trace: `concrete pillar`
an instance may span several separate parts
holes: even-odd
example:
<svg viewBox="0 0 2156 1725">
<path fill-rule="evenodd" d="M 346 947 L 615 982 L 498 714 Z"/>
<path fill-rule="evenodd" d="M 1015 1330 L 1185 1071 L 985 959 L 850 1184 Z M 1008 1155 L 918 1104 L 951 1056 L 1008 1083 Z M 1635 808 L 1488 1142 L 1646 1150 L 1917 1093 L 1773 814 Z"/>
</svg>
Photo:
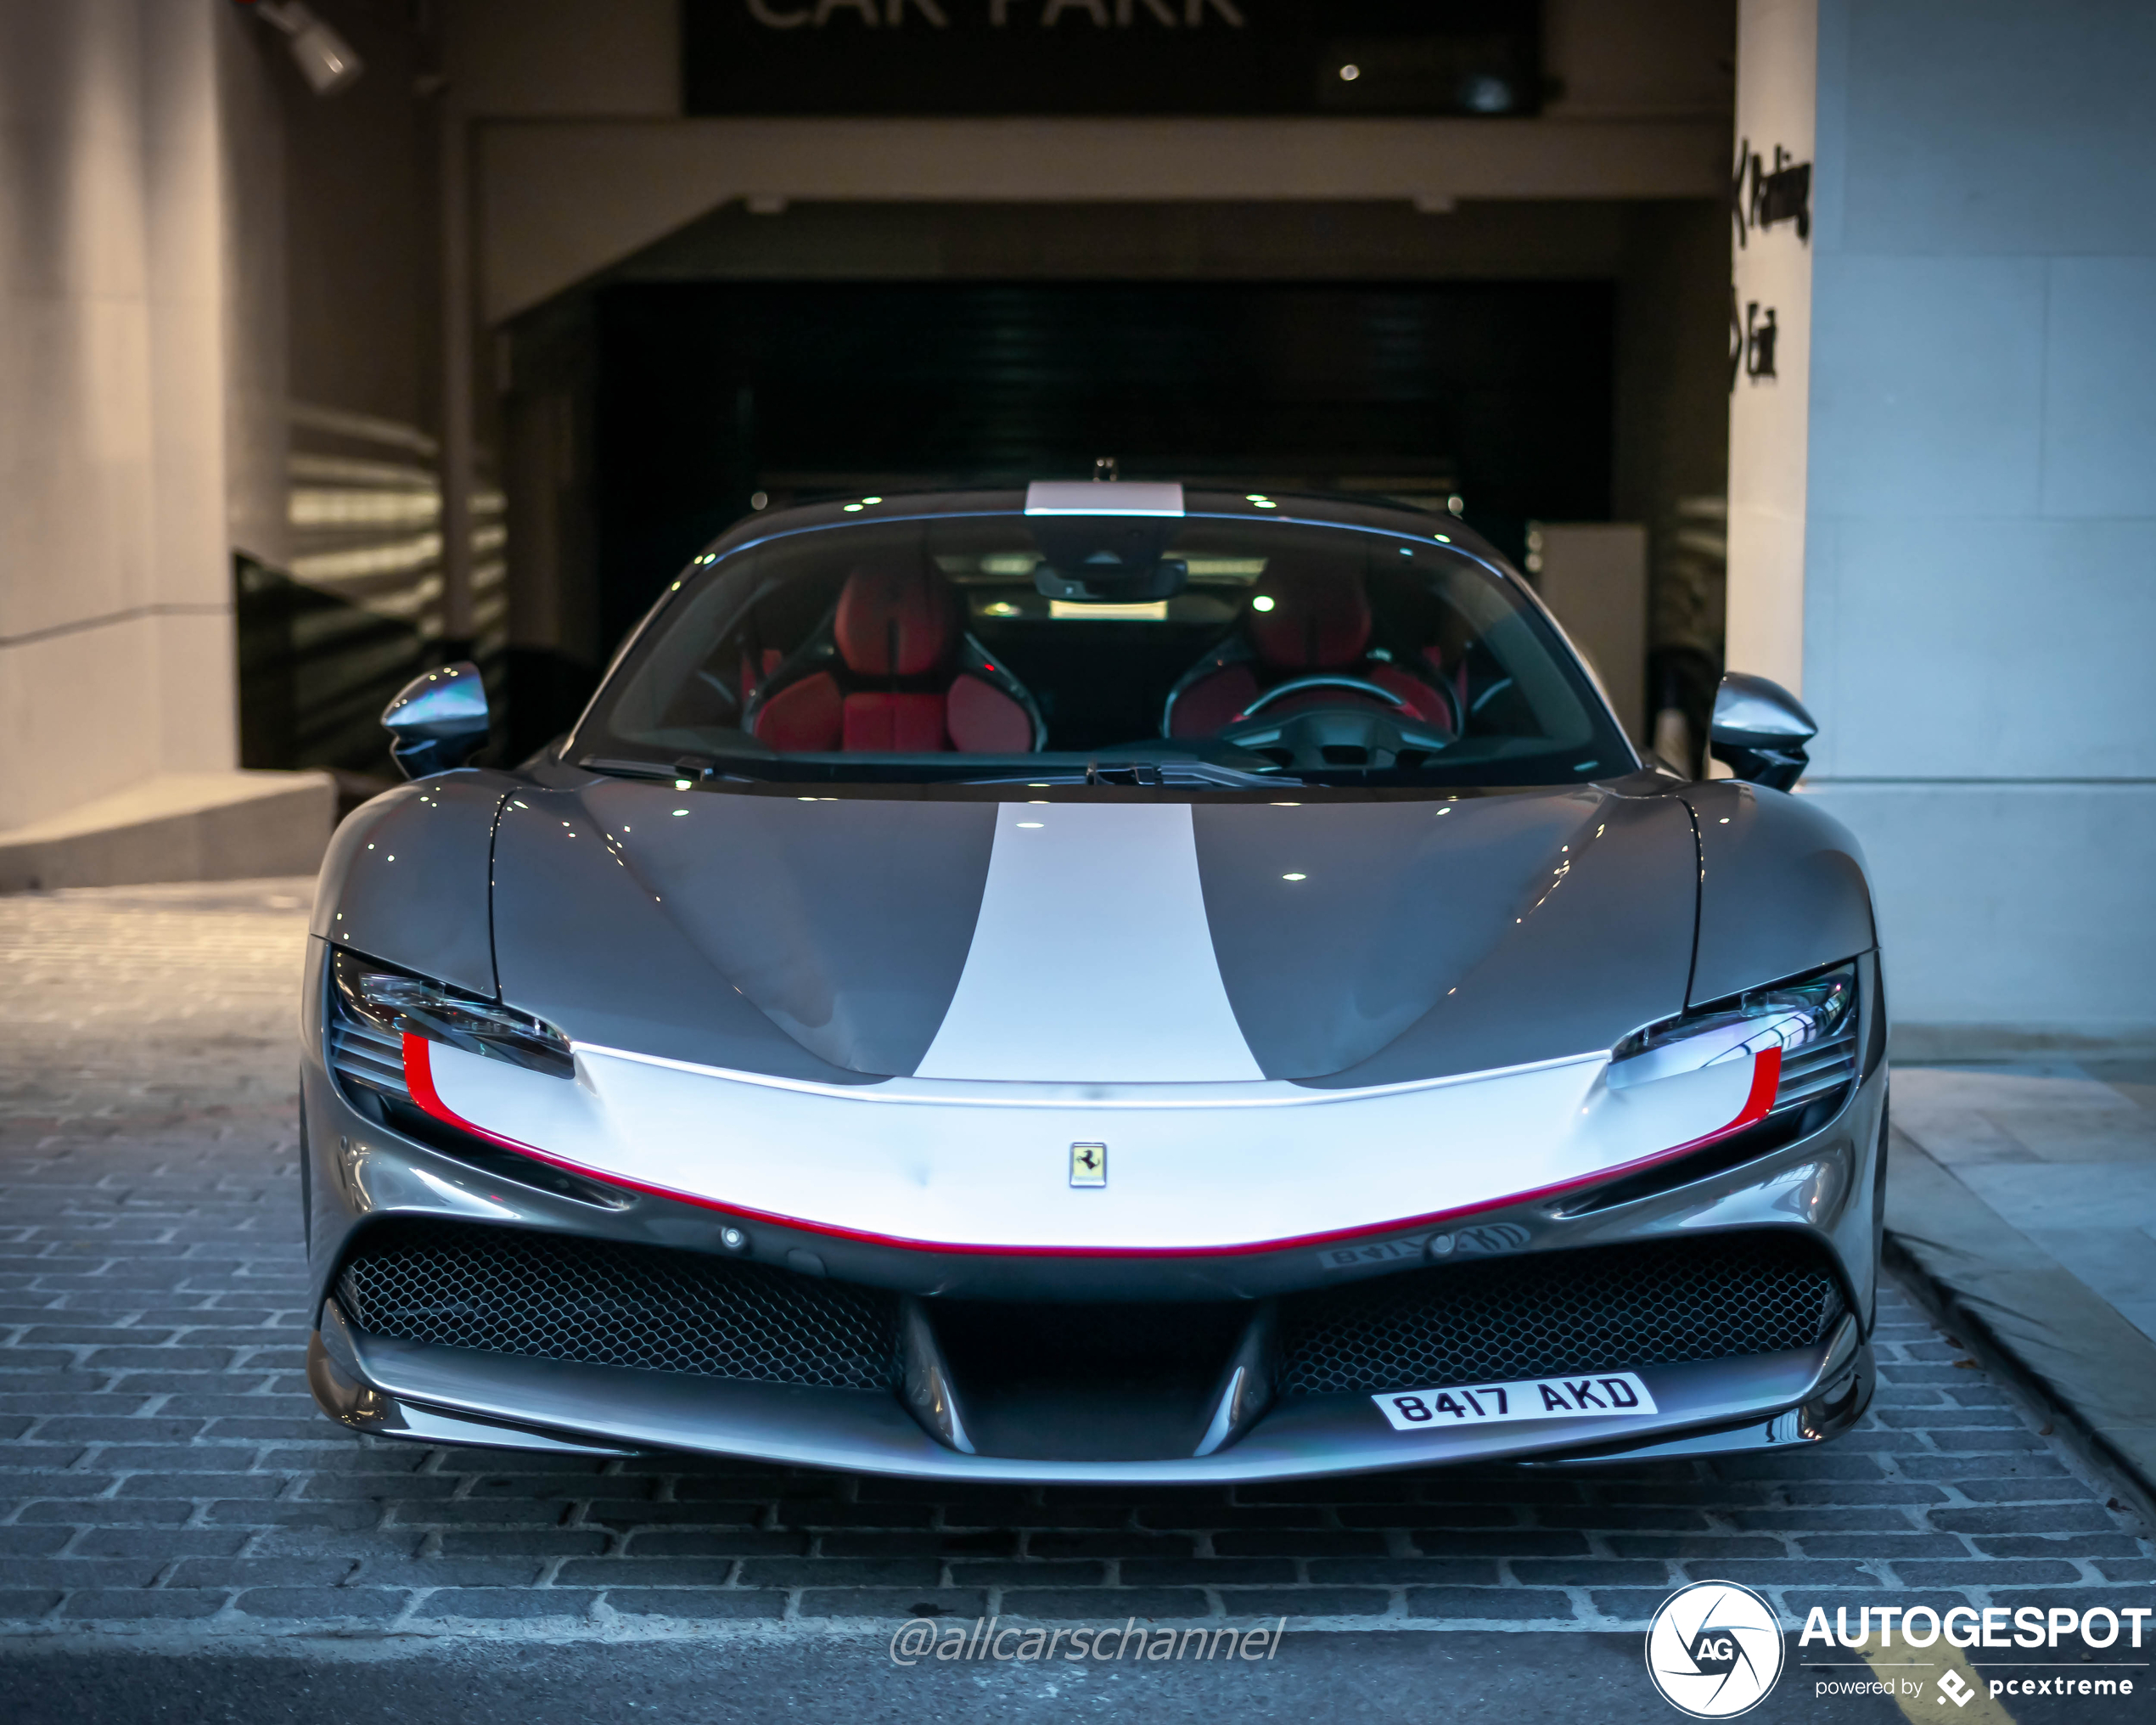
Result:
<svg viewBox="0 0 2156 1725">
<path fill-rule="evenodd" d="M 97 0 L 97 4 L 0 8 L 0 829 L 38 819 L 160 769 L 170 745 L 199 760 L 229 766 L 233 743 L 228 605 L 222 527 L 222 346 L 217 317 L 216 116 L 209 1 Z"/>
<path fill-rule="evenodd" d="M 1823 725 L 1807 785 L 1863 839 L 1878 884 L 1892 1001 L 1902 1051 L 1957 1055 L 2156 1047 L 2156 932 L 2141 862 L 2156 844 L 2156 724 L 2148 696 L 2156 617 L 2156 112 L 2145 86 L 2156 57 L 2156 12 L 2139 0 L 2032 7 L 2011 0 L 1818 0 L 1808 57 L 1797 0 L 1745 0 L 1740 22 L 1740 133 L 1794 145 L 1809 81 L 1814 165 L 1810 244 L 1739 253 L 1739 300 L 1800 291 L 1766 273 L 1809 261 L 1809 317 L 1779 309 L 1776 381 L 1738 380 L 1732 408 L 1730 663 L 1796 684 Z M 1765 85 L 1790 137 L 1770 136 L 1760 117 Z M 1800 520 L 1785 503 L 1800 484 Z"/>
<path fill-rule="evenodd" d="M 229 25 L 226 0 L 81 0 L 81 4 L 0 6 L 0 851 L 41 859 L 25 872 L 0 866 L 0 887 L 67 878 L 79 811 L 111 806 L 91 825 L 128 824 L 127 795 L 155 786 L 144 809 L 206 808 L 230 794 L 257 800 L 267 787 L 235 780 L 236 705 L 226 473 L 226 268 L 217 31 Z M 310 826 L 327 817 L 327 785 L 308 783 Z M 153 851 L 129 879 L 166 878 Z M 245 860 L 234 855 L 215 865 L 230 874 Z"/>
<path fill-rule="evenodd" d="M 1726 661 L 1732 667 L 1764 675 L 1801 693 L 1805 673 L 1803 615 L 1809 410 L 1807 384 L 1812 272 L 1811 238 L 1793 219 L 1761 223 L 1755 190 L 1779 161 L 1810 163 L 1813 157 L 1817 0 L 1739 0 L 1736 148 L 1732 152 L 1730 445 Z"/>
</svg>

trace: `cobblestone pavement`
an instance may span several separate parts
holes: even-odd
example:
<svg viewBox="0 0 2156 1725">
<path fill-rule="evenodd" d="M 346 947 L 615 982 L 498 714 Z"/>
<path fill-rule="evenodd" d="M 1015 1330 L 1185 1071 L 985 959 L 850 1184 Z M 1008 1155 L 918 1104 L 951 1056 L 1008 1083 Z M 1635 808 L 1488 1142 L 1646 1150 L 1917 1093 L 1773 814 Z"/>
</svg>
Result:
<svg viewBox="0 0 2156 1725">
<path fill-rule="evenodd" d="M 264 1633 L 473 1631 L 563 1638 L 933 1614 L 1086 1620 L 1283 1616 L 1316 1626 L 1611 1630 L 1640 1623 L 1676 1584 L 1709 1576 L 1749 1583 L 1799 1621 L 1811 1603 L 2148 1604 L 2156 1558 L 2127 1511 L 1896 1290 L 1884 1297 L 1882 1392 L 1861 1429 L 1816 1452 L 1622 1469 L 1407 1473 L 1339 1482 L 1195 1490 L 969 1489 L 670 1458 L 583 1463 L 362 1441 L 317 1417 L 306 1391 L 292 1043 L 306 882 L 255 883 L 0 897 L 0 1621 L 33 1632 L 110 1624 Z"/>
</svg>

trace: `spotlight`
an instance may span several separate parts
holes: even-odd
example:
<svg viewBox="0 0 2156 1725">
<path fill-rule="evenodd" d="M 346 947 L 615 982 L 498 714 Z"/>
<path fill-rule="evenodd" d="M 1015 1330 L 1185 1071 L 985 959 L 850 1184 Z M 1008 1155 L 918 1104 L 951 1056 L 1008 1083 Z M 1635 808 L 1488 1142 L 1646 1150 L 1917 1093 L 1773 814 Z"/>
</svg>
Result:
<svg viewBox="0 0 2156 1725">
<path fill-rule="evenodd" d="M 253 0 L 253 10 L 288 37 L 290 53 L 301 73 L 317 96 L 332 95 L 356 81 L 364 70 L 362 61 L 349 43 L 300 0 Z"/>
</svg>

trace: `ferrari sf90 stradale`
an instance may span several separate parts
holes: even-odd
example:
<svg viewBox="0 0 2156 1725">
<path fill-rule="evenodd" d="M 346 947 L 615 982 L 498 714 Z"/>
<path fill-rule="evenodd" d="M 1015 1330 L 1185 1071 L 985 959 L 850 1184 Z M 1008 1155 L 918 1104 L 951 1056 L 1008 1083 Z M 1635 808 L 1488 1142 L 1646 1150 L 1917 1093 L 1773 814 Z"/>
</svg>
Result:
<svg viewBox="0 0 2156 1725">
<path fill-rule="evenodd" d="M 419 678 L 385 716 L 412 779 L 345 823 L 322 874 L 306 986 L 303 1098 L 317 1398 L 349 1426 L 420 1440 L 588 1452 L 672 1450 L 919 1476 L 1036 1481 L 1232 1481 L 1458 1462 L 1682 1455 L 1814 1443 L 1854 1422 L 1869 1398 L 1886 1087 L 1884 1007 L 1869 890 L 1854 840 L 1790 786 L 1813 727 L 1793 697 L 1756 678 L 1725 681 L 1713 745 L 1737 776 L 1695 783 L 1642 761 L 1532 589 L 1459 522 L 1400 507 L 1113 482 L 851 500 L 750 518 L 694 559 L 632 635 L 573 731 L 511 772 L 463 766 L 487 735 L 486 702 L 469 666 Z"/>
</svg>

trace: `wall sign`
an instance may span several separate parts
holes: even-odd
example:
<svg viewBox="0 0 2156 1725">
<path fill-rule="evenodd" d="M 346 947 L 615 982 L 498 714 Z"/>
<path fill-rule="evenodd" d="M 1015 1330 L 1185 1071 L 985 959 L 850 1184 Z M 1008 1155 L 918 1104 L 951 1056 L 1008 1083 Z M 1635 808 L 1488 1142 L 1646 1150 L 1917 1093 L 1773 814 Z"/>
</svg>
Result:
<svg viewBox="0 0 2156 1725">
<path fill-rule="evenodd" d="M 1753 379 L 1776 377 L 1775 352 L 1777 331 L 1777 311 L 1771 306 L 1765 308 L 1763 315 L 1757 301 L 1747 303 L 1745 350 L 1745 374 Z"/>
<path fill-rule="evenodd" d="M 1808 244 L 1811 224 L 1810 200 L 1811 163 L 1798 161 L 1779 144 L 1773 146 L 1771 166 L 1752 149 L 1747 138 L 1740 143 L 1730 188 L 1730 207 L 1739 250 L 1747 247 L 1750 239 L 1786 222 L 1800 244 Z M 1755 381 L 1777 378 L 1776 360 L 1778 321 L 1775 307 L 1747 301 L 1740 315 L 1738 290 L 1732 282 L 1730 306 L 1729 384 L 1732 392 L 1740 375 Z"/>
<path fill-rule="evenodd" d="M 1771 168 L 1746 141 L 1741 142 L 1731 189 L 1731 206 L 1739 247 L 1746 245 L 1749 234 L 1786 222 L 1793 224 L 1799 242 L 1808 243 L 1811 222 L 1810 202 L 1811 163 L 1795 161 L 1779 144 L 1773 146 Z"/>
<path fill-rule="evenodd" d="M 1539 0 L 683 0 L 684 99 L 689 115 L 1436 115 L 1501 116 L 1536 113 L 1541 98 Z"/>
<path fill-rule="evenodd" d="M 1778 333 L 1777 311 L 1756 301 L 1745 301 L 1740 315 L 1738 290 L 1732 283 L 1730 306 L 1729 385 L 1732 391 L 1740 374 L 1754 380 L 1777 378 L 1776 350 Z"/>
</svg>

